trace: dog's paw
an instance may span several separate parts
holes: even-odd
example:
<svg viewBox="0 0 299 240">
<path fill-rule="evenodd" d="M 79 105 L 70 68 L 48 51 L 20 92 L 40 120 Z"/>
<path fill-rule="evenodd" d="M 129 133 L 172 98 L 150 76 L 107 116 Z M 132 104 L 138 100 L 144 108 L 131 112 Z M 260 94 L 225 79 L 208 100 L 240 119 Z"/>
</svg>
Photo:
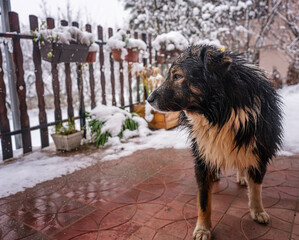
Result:
<svg viewBox="0 0 299 240">
<path fill-rule="evenodd" d="M 193 236 L 194 240 L 210 240 L 211 238 L 211 231 L 202 227 L 199 227 L 197 226 L 194 231 L 193 234 Z"/>
<path fill-rule="evenodd" d="M 221 174 L 220 171 L 221 170 L 217 171 L 212 175 L 212 181 L 215 182 L 220 181 Z"/>
<path fill-rule="evenodd" d="M 246 178 L 241 177 L 237 179 L 237 182 L 242 186 L 247 186 L 247 183 Z"/>
<path fill-rule="evenodd" d="M 257 212 L 251 211 L 251 216 L 253 219 L 255 221 L 261 224 L 268 224 L 270 220 L 270 216 L 264 211 L 261 212 Z"/>
</svg>

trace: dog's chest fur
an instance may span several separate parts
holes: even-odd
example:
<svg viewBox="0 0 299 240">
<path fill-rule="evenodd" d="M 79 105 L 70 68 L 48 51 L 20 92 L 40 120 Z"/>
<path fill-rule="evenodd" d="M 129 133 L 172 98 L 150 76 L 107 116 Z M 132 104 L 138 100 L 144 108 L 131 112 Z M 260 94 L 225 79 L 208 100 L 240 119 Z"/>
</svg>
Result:
<svg viewBox="0 0 299 240">
<path fill-rule="evenodd" d="M 220 132 L 217 125 L 213 126 L 204 116 L 204 115 L 186 112 L 185 113 L 189 121 L 191 133 L 191 138 L 196 140 L 197 146 L 202 158 L 213 168 L 219 168 L 230 169 L 235 167 L 241 170 L 250 167 L 258 167 L 258 157 L 253 153 L 253 149 L 255 146 L 255 140 L 254 138 L 246 149 L 244 145 L 240 148 L 235 148 L 235 144 L 234 139 L 236 130 L 242 126 L 247 116 L 243 110 L 237 113 L 233 111 L 229 119 L 221 129 Z"/>
</svg>

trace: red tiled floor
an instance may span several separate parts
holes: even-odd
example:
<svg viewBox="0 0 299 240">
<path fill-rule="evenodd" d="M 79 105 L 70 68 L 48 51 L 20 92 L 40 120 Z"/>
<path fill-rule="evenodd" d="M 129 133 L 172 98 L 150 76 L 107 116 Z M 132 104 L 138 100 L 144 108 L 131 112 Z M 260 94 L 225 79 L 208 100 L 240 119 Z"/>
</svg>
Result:
<svg viewBox="0 0 299 240">
<path fill-rule="evenodd" d="M 133 155 L 109 162 L 99 162 L 95 165 L 62 177 L 40 184 L 21 193 L 0 199 L 0 239 L 6 240 L 23 239 L 76 239 L 81 240 L 110 239 L 153 240 L 192 239 L 192 233 L 196 223 L 197 214 L 196 191 L 196 183 L 193 171 L 193 160 L 188 149 L 183 150 L 167 149 L 155 150 L 149 149 L 142 151 L 138 151 Z M 285 240 L 290 239 L 299 240 L 299 204 L 298 200 L 299 188 L 299 155 L 287 157 L 277 157 L 270 166 L 263 185 L 263 199 L 264 205 L 271 218 L 269 225 L 259 225 L 251 219 L 249 214 L 247 192 L 246 187 L 239 186 L 236 181 L 235 173 L 231 172 L 222 176 L 219 182 L 214 183 L 212 202 L 212 230 L 213 240 L 236 240 L 255 239 L 259 240 L 274 239 Z"/>
</svg>

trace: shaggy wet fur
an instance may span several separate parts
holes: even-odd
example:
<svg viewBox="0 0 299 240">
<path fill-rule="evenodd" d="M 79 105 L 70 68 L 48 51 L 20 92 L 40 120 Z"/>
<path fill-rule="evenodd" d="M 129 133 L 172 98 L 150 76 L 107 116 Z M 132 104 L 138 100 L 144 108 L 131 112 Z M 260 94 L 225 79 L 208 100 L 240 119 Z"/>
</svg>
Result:
<svg viewBox="0 0 299 240">
<path fill-rule="evenodd" d="M 261 201 L 261 183 L 266 172 L 267 164 L 279 148 L 282 141 L 282 127 L 281 102 L 279 97 L 268 80 L 263 71 L 253 65 L 248 64 L 239 54 L 228 52 L 222 52 L 213 46 L 191 46 L 175 60 L 170 69 L 167 78 L 163 84 L 149 96 L 148 101 L 155 108 L 162 111 L 181 111 L 180 118 L 181 123 L 189 129 L 193 155 L 195 159 L 195 173 L 198 185 L 198 202 L 199 214 L 197 226 L 194 232 L 194 239 L 210 239 L 211 192 L 213 179 L 220 168 L 228 169 L 236 167 L 242 174 L 243 185 L 245 177 L 249 185 L 249 202 L 252 218 L 260 223 L 266 223 L 270 220 L 263 208 Z"/>
</svg>

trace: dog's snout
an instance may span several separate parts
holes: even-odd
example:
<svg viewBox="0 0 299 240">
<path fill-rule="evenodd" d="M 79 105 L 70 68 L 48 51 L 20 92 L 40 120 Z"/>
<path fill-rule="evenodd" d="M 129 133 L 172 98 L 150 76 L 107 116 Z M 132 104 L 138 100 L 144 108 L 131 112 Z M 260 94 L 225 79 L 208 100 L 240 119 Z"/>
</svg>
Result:
<svg viewBox="0 0 299 240">
<path fill-rule="evenodd" d="M 156 96 L 155 90 L 154 92 L 150 94 L 150 95 L 147 99 L 147 100 L 149 103 L 153 103 L 155 99 L 155 94 Z"/>
</svg>

